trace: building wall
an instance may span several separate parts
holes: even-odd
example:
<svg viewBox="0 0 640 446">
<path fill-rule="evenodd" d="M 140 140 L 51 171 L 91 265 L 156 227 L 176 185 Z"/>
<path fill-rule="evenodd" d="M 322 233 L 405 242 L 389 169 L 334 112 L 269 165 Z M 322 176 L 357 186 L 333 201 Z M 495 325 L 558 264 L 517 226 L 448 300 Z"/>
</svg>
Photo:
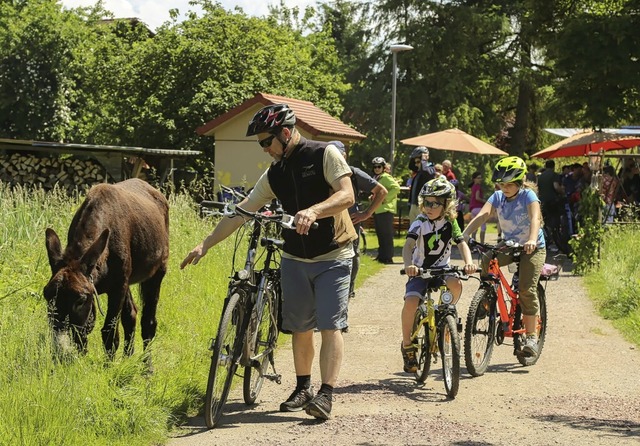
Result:
<svg viewBox="0 0 640 446">
<path fill-rule="evenodd" d="M 259 105 L 247 110 L 224 123 L 215 129 L 215 188 L 217 193 L 220 184 L 231 187 L 242 186 L 247 190 L 255 185 L 259 178 L 269 166 L 273 160 L 257 143 L 257 136 L 245 137 L 247 126 L 253 116 L 263 105 Z M 306 138 L 310 138 L 311 135 L 304 131 L 299 132 Z"/>
</svg>

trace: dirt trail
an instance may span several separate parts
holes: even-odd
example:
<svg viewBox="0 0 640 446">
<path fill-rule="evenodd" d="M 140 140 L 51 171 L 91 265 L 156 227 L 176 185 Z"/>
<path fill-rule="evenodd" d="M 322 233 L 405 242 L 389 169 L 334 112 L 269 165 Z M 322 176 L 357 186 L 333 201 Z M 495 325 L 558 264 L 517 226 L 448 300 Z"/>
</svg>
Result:
<svg viewBox="0 0 640 446">
<path fill-rule="evenodd" d="M 399 275 L 400 265 L 390 265 L 366 281 L 350 304 L 350 332 L 345 335 L 345 356 L 333 408 L 333 419 L 320 423 L 302 413 L 278 413 L 278 407 L 295 386 L 290 343 L 280 349 L 275 363 L 283 375 L 283 384 L 265 383 L 257 405 L 251 408 L 244 405 L 240 388 L 234 390 L 219 428 L 207 431 L 202 418 L 194 418 L 168 443 L 172 446 L 193 445 L 288 445 L 311 444 L 344 445 L 603 445 L 640 445 L 640 352 L 622 338 L 610 324 L 597 316 L 578 277 L 564 272 L 558 281 L 549 283 L 547 289 L 549 323 L 546 342 L 540 359 L 534 367 L 521 367 L 506 344 L 495 348 L 489 369 L 484 376 L 472 379 L 463 366 L 459 393 L 455 401 L 446 398 L 439 365 L 434 365 L 425 386 L 418 386 L 411 376 L 402 372 L 402 361 L 399 353 L 400 333 L 399 321 L 405 278 Z M 477 287 L 477 281 L 468 281 L 458 307 L 464 322 L 468 304 Z M 319 371 L 316 363 L 312 377 L 315 387 L 319 387 Z"/>
</svg>

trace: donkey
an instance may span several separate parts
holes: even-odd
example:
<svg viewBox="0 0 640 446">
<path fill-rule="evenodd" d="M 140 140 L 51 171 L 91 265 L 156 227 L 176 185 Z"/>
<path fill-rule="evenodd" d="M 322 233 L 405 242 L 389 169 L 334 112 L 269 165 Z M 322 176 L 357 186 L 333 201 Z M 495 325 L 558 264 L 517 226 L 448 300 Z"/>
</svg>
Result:
<svg viewBox="0 0 640 446">
<path fill-rule="evenodd" d="M 66 249 L 62 251 L 59 237 L 53 229 L 46 228 L 46 247 L 53 276 L 44 288 L 44 296 L 48 303 L 48 318 L 58 341 L 69 330 L 78 352 L 87 353 L 87 336 L 93 329 L 96 319 L 96 304 L 101 311 L 98 295 L 106 293 L 108 297 L 107 311 L 102 332 L 102 340 L 108 357 L 112 360 L 119 346 L 118 319 L 122 323 L 125 344 L 124 349 L 126 355 L 133 354 L 134 338 L 137 310 L 129 286 L 136 283 L 140 284 L 142 299 L 141 331 L 145 350 L 156 334 L 156 313 L 162 280 L 166 273 L 169 253 L 169 220 L 167 200 L 160 192 L 142 180 L 131 179 L 115 184 L 98 184 L 89 190 L 84 201 L 74 216 L 69 229 Z"/>
</svg>

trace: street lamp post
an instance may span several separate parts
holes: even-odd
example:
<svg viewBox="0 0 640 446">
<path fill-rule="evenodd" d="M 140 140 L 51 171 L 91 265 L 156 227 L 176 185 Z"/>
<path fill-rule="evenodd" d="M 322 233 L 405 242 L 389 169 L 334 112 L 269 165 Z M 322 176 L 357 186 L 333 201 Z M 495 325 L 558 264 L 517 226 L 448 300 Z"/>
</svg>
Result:
<svg viewBox="0 0 640 446">
<path fill-rule="evenodd" d="M 389 47 L 392 54 L 393 65 L 392 82 L 392 104 L 391 127 L 390 155 L 389 162 L 391 166 L 391 172 L 393 172 L 394 157 L 395 139 L 396 106 L 396 91 L 397 69 L 397 53 L 399 52 L 412 50 L 413 46 L 402 44 L 393 44 Z"/>
</svg>

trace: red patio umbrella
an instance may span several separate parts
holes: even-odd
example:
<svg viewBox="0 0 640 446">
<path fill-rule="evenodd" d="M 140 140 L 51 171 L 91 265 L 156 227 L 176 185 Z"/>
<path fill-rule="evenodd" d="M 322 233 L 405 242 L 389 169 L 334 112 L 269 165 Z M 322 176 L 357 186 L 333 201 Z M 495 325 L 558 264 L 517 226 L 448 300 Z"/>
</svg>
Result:
<svg viewBox="0 0 640 446">
<path fill-rule="evenodd" d="M 640 146 L 640 136 L 636 135 L 624 135 L 600 131 L 592 131 L 590 132 L 578 133 L 546 148 L 533 154 L 532 157 L 537 157 L 546 159 L 550 158 L 580 156 L 584 156 L 597 153 L 601 151 L 620 150 Z"/>
</svg>

